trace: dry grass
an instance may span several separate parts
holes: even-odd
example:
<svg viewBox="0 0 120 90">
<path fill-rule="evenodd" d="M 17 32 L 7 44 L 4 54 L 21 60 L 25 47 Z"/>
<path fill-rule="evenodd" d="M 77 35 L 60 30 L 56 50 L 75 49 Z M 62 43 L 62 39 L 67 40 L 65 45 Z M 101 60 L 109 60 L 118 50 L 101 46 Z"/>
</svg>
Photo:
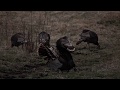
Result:
<svg viewBox="0 0 120 90">
<path fill-rule="evenodd" d="M 119 72 L 120 66 L 120 54 L 119 56 L 120 50 L 120 31 L 119 33 L 120 25 L 120 12 L 118 11 L 80 11 L 49 11 L 48 13 L 47 11 L 47 16 L 48 20 L 46 25 L 45 26 L 45 31 L 47 31 L 51 36 L 51 45 L 55 45 L 56 40 L 61 37 L 67 35 L 70 39 L 73 44 L 76 48 L 76 50 L 72 55 L 78 70 L 77 72 L 72 71 L 72 69 L 69 73 L 63 72 L 65 73 L 59 73 L 49 70 L 49 68 L 45 65 L 44 65 L 46 61 L 44 61 L 41 57 L 40 58 L 36 52 L 29 54 L 19 48 L 14 48 L 12 49 L 10 48 L 6 50 L 5 47 L 5 42 L 3 38 L 2 43 L 0 49 L 0 78 L 4 79 L 5 78 L 18 78 L 18 79 L 22 78 L 27 79 L 25 78 L 31 79 L 35 78 L 40 79 L 120 79 L 120 70 Z M 82 43 L 78 46 L 75 45 L 75 44 L 79 38 L 79 33 L 81 33 L 83 29 L 89 29 L 94 31 L 98 34 L 99 40 L 100 46 L 101 44 L 101 49 L 97 50 L 94 45 L 91 45 L 92 49 L 92 50 L 87 49 L 89 48 L 83 49 L 82 48 L 87 45 L 85 44 L 87 43 Z M 38 29 L 39 25 L 38 23 L 39 21 L 39 13 L 44 14 L 44 12 L 33 12 L 33 18 L 34 16 L 33 22 L 34 28 L 33 26 L 34 32 L 35 35 L 35 32 L 40 32 L 42 31 L 42 27 L 41 25 L 40 30 Z M 20 16 L 23 17 L 25 22 L 30 24 L 29 15 L 29 13 L 25 12 L 17 12 L 18 17 L 14 18 L 13 22 L 19 22 L 20 20 Z M 19 28 L 18 31 L 16 29 L 15 32 L 16 32 L 20 31 L 21 24 L 14 24 L 14 29 Z M 12 30 L 12 24 L 9 29 Z M 35 36 L 34 34 L 34 38 L 36 38 Z M 29 16 L 24 16 L 27 15 Z"/>
</svg>

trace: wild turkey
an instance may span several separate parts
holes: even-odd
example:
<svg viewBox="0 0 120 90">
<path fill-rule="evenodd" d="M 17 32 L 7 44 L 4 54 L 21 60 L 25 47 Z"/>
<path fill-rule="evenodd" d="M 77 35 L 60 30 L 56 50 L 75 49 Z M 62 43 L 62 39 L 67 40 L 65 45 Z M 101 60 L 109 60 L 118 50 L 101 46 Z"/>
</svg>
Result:
<svg viewBox="0 0 120 90">
<path fill-rule="evenodd" d="M 94 32 L 90 30 L 84 29 L 80 35 L 80 37 L 79 41 L 75 44 L 78 45 L 82 42 L 87 42 L 88 46 L 90 43 L 94 43 L 93 44 L 98 46 L 98 49 L 100 49 L 100 46 L 98 42 L 98 35 Z"/>
<path fill-rule="evenodd" d="M 24 35 L 21 33 L 17 33 L 15 34 L 11 37 L 11 47 L 15 47 L 13 46 L 19 47 L 21 44 L 23 48 L 23 43 L 24 45 L 27 41 L 25 39 Z"/>
<path fill-rule="evenodd" d="M 62 65 L 59 69 L 58 67 L 59 70 L 64 71 L 68 71 L 72 69 L 73 67 L 74 69 L 75 70 L 76 70 L 75 66 L 76 66 L 73 60 L 73 58 L 71 54 L 72 53 L 70 52 L 75 50 L 75 47 L 69 42 L 71 41 L 69 41 L 67 36 L 63 36 L 65 37 L 61 37 L 61 38 L 57 40 L 56 45 L 57 49 L 59 53 L 59 58 L 58 59 Z"/>
</svg>

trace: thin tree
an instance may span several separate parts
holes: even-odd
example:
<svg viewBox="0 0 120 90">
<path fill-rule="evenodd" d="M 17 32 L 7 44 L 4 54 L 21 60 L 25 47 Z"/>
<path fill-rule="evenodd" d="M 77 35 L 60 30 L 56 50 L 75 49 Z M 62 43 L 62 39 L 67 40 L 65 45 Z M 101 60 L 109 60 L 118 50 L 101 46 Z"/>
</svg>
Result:
<svg viewBox="0 0 120 90">
<path fill-rule="evenodd" d="M 2 35 L 3 37 L 2 31 L 3 33 L 2 29 L 2 25 L 3 23 L 2 18 L 3 14 L 1 12 L 0 19 L 0 25 L 1 23 L 0 32 L 0 41 L 2 41 Z M 0 44 L 1 46 L 1 42 Z"/>
<path fill-rule="evenodd" d="M 32 28 L 33 30 L 32 24 L 32 20 L 33 22 L 32 17 L 32 13 L 33 15 L 32 11 L 30 11 L 31 15 L 31 38 L 30 38 L 32 43 L 33 39 L 32 41 L 33 37 L 33 31 Z"/>
<path fill-rule="evenodd" d="M 22 19 L 25 18 L 21 16 L 22 29 L 23 34 L 25 39 L 26 39 L 26 32 L 25 34 L 26 28 L 25 21 Z M 22 49 L 24 48 L 23 46 Z"/>
<path fill-rule="evenodd" d="M 26 44 L 26 49 L 28 52 L 29 53 L 33 52 L 34 50 L 34 44 L 32 38 L 33 40 L 33 32 L 32 28 L 33 30 L 32 23 L 32 11 L 30 11 L 30 32 L 28 29 L 28 42 Z"/>
<path fill-rule="evenodd" d="M 5 22 L 5 31 L 6 43 L 6 47 L 8 45 L 7 41 L 8 43 L 8 16 L 9 12 L 6 11 L 6 15 Z"/>
<path fill-rule="evenodd" d="M 46 26 L 47 24 L 47 11 L 45 11 L 44 14 L 44 30 L 47 30 Z"/>
</svg>

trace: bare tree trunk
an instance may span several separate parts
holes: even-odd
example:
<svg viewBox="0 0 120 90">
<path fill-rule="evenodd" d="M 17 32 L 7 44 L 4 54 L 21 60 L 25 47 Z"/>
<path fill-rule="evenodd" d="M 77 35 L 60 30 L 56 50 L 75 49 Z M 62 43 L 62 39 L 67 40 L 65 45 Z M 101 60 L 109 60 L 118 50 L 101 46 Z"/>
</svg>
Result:
<svg viewBox="0 0 120 90">
<path fill-rule="evenodd" d="M 0 24 L 1 22 L 0 33 L 0 41 L 2 41 L 2 18 L 1 20 L 2 17 L 2 13 L 0 16 L 0 21 L 1 21 Z M 0 45 L 2 45 L 1 42 Z"/>
<path fill-rule="evenodd" d="M 27 39 L 29 43 L 30 41 L 30 33 L 28 29 L 28 36 Z"/>
<path fill-rule="evenodd" d="M 39 11 L 39 22 L 38 20 L 39 24 L 38 23 L 39 28 L 37 29 L 41 30 L 40 26 L 41 28 L 41 15 Z"/>
<path fill-rule="evenodd" d="M 48 30 L 46 28 L 47 22 L 47 18 L 46 20 L 47 16 L 47 12 L 45 10 L 44 17 L 44 30 Z"/>
<path fill-rule="evenodd" d="M 47 11 L 45 11 L 45 24 L 48 25 L 48 22 Z"/>
<path fill-rule="evenodd" d="M 26 28 L 25 28 L 25 22 L 23 21 L 23 34 L 24 34 L 25 41 L 26 41 L 26 33 L 25 33 Z M 23 45 L 23 49 L 25 49 L 25 44 Z M 26 43 L 26 42 L 25 42 Z"/>
<path fill-rule="evenodd" d="M 33 14 L 31 10 L 30 14 L 31 12 L 31 38 L 30 38 L 32 43 L 33 39 L 32 41 L 33 38 L 33 32 L 32 28 L 33 30 L 32 23 L 32 14 Z"/>
<path fill-rule="evenodd" d="M 6 37 L 5 35 L 6 39 L 6 48 L 8 44 L 8 12 L 6 12 L 6 18 L 5 22 L 6 20 L 5 27 L 5 33 Z"/>
<path fill-rule="evenodd" d="M 30 11 L 30 14 L 31 18 L 30 16 L 31 20 L 30 18 L 31 22 L 30 20 L 31 24 L 30 27 L 31 25 L 30 30 L 30 32 L 28 29 L 28 42 L 26 44 L 26 50 L 29 54 L 30 53 L 34 51 L 34 47 L 33 36 L 33 32 L 32 28 L 33 30 L 32 21 L 32 11 Z"/>
<path fill-rule="evenodd" d="M 26 29 L 25 25 L 25 21 L 23 21 L 23 17 L 21 17 L 22 29 L 23 34 L 25 39 L 26 39 L 26 35 L 25 30 Z M 24 49 L 25 45 L 26 44 L 22 45 L 22 49 Z"/>
<path fill-rule="evenodd" d="M 37 51 L 38 45 L 37 47 L 38 38 L 38 34 L 36 30 L 36 40 L 35 47 L 35 51 Z"/>
</svg>

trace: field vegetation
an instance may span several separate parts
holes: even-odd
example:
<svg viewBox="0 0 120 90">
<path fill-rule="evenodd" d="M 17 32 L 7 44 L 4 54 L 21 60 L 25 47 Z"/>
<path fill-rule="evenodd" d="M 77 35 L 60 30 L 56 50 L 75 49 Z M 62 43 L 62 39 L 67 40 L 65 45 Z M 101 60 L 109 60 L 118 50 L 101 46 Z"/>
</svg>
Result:
<svg viewBox="0 0 120 90">
<path fill-rule="evenodd" d="M 118 11 L 0 11 L 0 79 L 120 79 L 120 12 Z M 58 39 L 63 36 L 68 36 L 74 46 L 75 46 L 76 50 L 72 54 L 75 64 L 76 64 L 77 72 L 71 71 L 67 73 L 68 72 L 59 73 L 51 70 L 45 65 L 46 61 L 42 60 L 44 59 L 38 55 L 38 47 L 37 40 L 36 40 L 38 35 L 41 31 L 45 31 L 49 33 L 51 37 L 51 41 L 50 44 L 54 46 L 57 40 Z M 11 44 L 10 40 L 12 35 L 19 32 L 24 33 L 27 39 L 29 37 L 32 42 L 34 42 L 34 48 L 35 48 L 34 52 L 30 53 L 20 47 L 19 48 L 15 47 L 11 48 Z M 101 47 L 99 51 L 94 44 L 90 44 L 91 48 L 89 51 L 88 47 L 84 48 L 87 45 L 84 42 L 77 46 L 76 43 L 79 39 L 79 33 L 81 33 L 83 29 L 88 29 L 93 31 L 97 33 L 99 38 L 99 42 Z"/>
</svg>

